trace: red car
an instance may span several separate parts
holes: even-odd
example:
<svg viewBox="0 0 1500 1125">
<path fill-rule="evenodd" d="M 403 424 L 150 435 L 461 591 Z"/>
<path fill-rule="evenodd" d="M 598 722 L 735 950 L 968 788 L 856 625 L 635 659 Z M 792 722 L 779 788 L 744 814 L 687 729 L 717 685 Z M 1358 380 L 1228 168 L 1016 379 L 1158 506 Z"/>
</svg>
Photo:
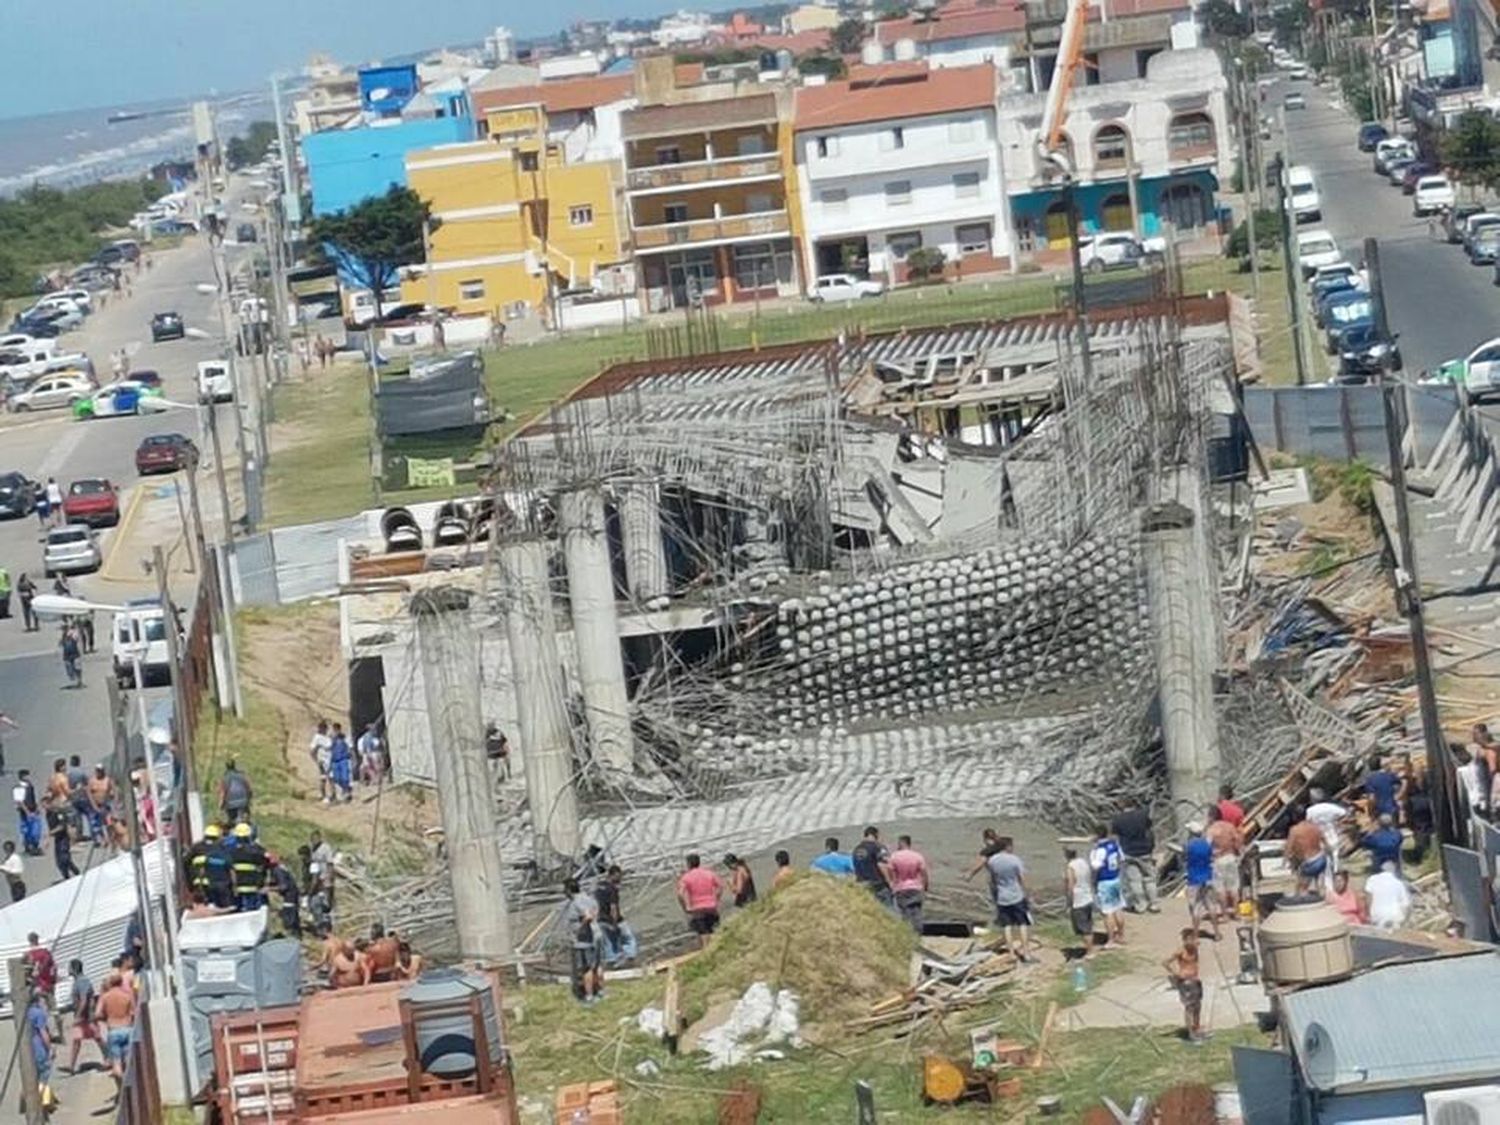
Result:
<svg viewBox="0 0 1500 1125">
<path fill-rule="evenodd" d="M 117 525 L 121 514 L 116 489 L 109 480 L 102 478 L 84 478 L 71 483 L 62 505 L 65 522 L 86 524 L 96 527 Z"/>
<path fill-rule="evenodd" d="M 174 471 L 192 466 L 197 456 L 196 446 L 188 437 L 178 432 L 147 436 L 138 447 L 135 454 L 136 471 L 141 475 Z"/>
</svg>

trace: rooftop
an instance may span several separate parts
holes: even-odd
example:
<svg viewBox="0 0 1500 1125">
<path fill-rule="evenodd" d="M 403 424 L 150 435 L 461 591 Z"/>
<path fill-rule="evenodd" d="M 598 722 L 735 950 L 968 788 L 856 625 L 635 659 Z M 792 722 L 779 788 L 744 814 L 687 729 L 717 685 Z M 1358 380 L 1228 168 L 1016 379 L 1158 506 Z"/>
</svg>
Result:
<svg viewBox="0 0 1500 1125">
<path fill-rule="evenodd" d="M 475 113 L 480 115 L 500 109 L 541 104 L 551 114 L 587 110 L 631 97 L 634 91 L 634 78 L 629 72 L 568 79 L 486 90 L 474 94 Z"/>
<path fill-rule="evenodd" d="M 850 79 L 797 90 L 794 121 L 798 130 L 823 128 L 900 118 L 913 118 L 963 110 L 993 107 L 996 95 L 996 70 L 992 65 L 931 69 L 901 62 L 888 67 L 859 67 Z"/>
<path fill-rule="evenodd" d="M 1019 4 L 997 4 L 990 6 L 968 6 L 948 5 L 926 20 L 910 16 L 878 23 L 875 29 L 875 42 L 889 46 L 904 38 L 920 43 L 936 42 L 1022 31 L 1026 25 L 1025 8 Z"/>
<path fill-rule="evenodd" d="M 769 93 L 757 93 L 744 96 L 678 104 L 645 106 L 627 112 L 622 118 L 622 134 L 626 140 L 631 140 L 777 122 L 776 95 Z"/>
<path fill-rule="evenodd" d="M 1320 1091 L 1368 1090 L 1488 1080 L 1500 1073 L 1500 1009 L 1489 1003 L 1475 1003 L 1477 997 L 1493 996 L 1500 987 L 1500 953 L 1489 951 L 1477 954 L 1401 962 L 1366 971 L 1348 980 L 1289 992 L 1283 998 L 1283 1022 L 1306 1083 Z"/>
</svg>

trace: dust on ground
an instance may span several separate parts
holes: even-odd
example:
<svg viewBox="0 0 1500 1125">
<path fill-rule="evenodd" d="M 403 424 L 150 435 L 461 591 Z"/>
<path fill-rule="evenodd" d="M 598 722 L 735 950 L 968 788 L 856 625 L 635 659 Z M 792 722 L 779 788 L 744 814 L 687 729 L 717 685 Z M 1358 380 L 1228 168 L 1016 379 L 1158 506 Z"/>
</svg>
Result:
<svg viewBox="0 0 1500 1125">
<path fill-rule="evenodd" d="M 308 820 L 362 842 L 359 850 L 367 864 L 375 865 L 369 844 L 373 838 L 383 859 L 411 862 L 413 852 L 423 852 L 424 831 L 438 821 L 437 805 L 426 794 L 407 786 L 356 786 L 352 803 L 320 804 L 318 772 L 307 750 L 317 720 L 348 723 L 348 673 L 340 648 L 338 606 L 333 603 L 310 603 L 291 609 L 240 613 L 241 683 L 270 704 L 279 715 L 283 731 L 283 755 L 291 786 L 291 800 L 306 803 L 300 812 Z M 351 745 L 360 733 L 349 730 Z"/>
</svg>

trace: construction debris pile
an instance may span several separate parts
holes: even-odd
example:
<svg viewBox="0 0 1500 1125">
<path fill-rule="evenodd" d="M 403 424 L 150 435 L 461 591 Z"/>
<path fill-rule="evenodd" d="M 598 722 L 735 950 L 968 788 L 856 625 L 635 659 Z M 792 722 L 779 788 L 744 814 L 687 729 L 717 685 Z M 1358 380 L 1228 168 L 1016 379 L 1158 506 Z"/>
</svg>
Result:
<svg viewBox="0 0 1500 1125">
<path fill-rule="evenodd" d="M 911 966 L 912 977 L 910 986 L 872 1003 L 868 1014 L 850 1022 L 849 1029 L 864 1032 L 880 1029 L 892 1040 L 912 1036 L 951 1013 L 980 1004 L 1014 980 L 1018 962 L 998 935 L 987 938 L 923 936 Z"/>
</svg>

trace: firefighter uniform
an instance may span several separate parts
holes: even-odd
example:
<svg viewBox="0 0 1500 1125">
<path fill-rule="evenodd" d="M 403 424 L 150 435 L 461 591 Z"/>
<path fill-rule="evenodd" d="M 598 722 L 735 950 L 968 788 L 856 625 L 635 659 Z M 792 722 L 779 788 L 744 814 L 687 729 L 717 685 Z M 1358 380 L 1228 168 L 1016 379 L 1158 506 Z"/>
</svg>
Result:
<svg viewBox="0 0 1500 1125">
<path fill-rule="evenodd" d="M 235 907 L 241 911 L 253 911 L 264 905 L 268 866 L 266 850 L 254 839 L 253 828 L 242 822 L 234 828 L 234 842 L 231 861 Z"/>
<path fill-rule="evenodd" d="M 202 896 L 204 901 L 211 901 L 212 897 L 209 878 L 208 858 L 211 851 L 221 846 L 222 840 L 222 828 L 216 823 L 210 823 L 205 828 L 203 838 L 193 844 L 187 854 L 187 863 L 190 887 L 192 891 Z"/>
</svg>

